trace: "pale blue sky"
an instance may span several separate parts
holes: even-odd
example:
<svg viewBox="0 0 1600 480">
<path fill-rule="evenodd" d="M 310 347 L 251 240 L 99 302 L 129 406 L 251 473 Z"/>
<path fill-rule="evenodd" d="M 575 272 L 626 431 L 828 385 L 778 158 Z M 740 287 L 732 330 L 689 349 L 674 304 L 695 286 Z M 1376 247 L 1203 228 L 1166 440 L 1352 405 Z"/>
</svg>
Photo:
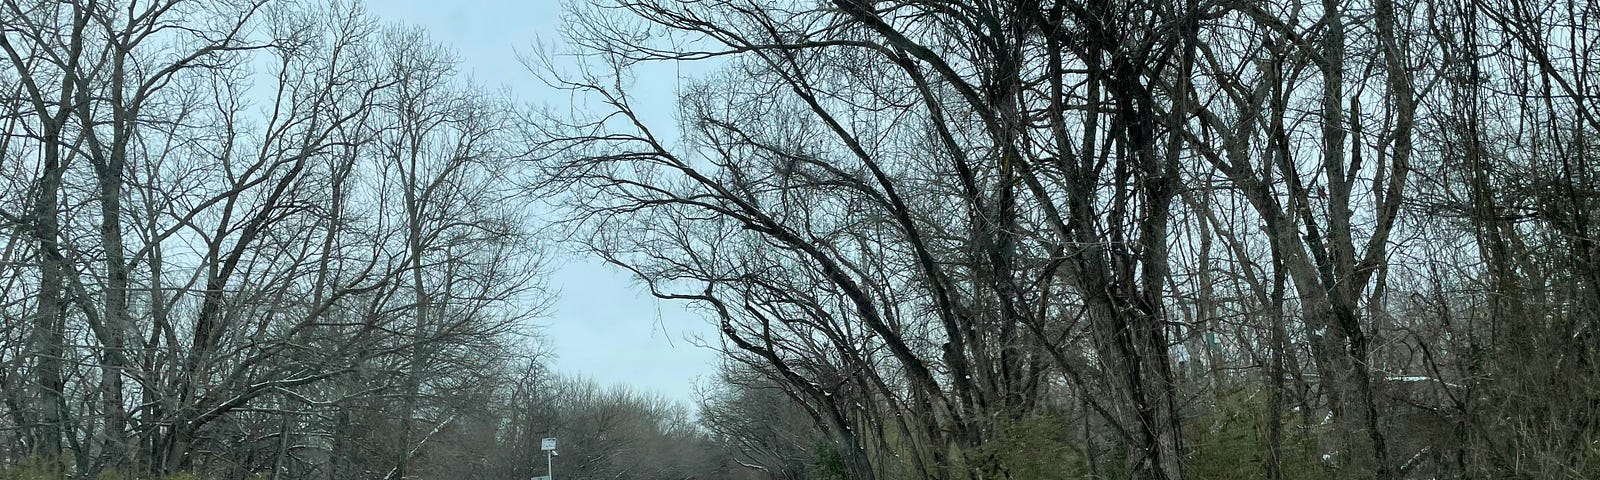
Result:
<svg viewBox="0 0 1600 480">
<path fill-rule="evenodd" d="M 615 269 L 588 258 L 569 258 L 554 272 L 549 285 L 560 292 L 552 314 L 542 321 L 545 340 L 557 356 L 552 365 L 558 373 L 591 377 L 605 384 L 622 383 L 688 403 L 693 400 L 694 382 L 714 372 L 715 351 L 694 346 L 688 339 L 699 337 L 714 341 L 717 331 L 697 314 L 687 311 L 681 303 L 658 302 L 630 277 Z M 536 42 L 559 43 L 558 26 L 561 7 L 558 0 L 367 0 L 369 11 L 386 21 L 417 25 L 426 29 L 434 40 L 458 52 L 459 69 L 487 87 L 508 87 L 517 98 L 525 102 L 559 104 L 559 98 L 541 84 L 519 61 L 517 52 L 529 52 Z M 637 106 L 660 133 L 676 131 L 672 118 L 675 83 L 640 77 L 634 90 L 642 104 Z M 672 75 L 677 70 L 663 67 L 650 70 L 659 75 Z"/>
</svg>

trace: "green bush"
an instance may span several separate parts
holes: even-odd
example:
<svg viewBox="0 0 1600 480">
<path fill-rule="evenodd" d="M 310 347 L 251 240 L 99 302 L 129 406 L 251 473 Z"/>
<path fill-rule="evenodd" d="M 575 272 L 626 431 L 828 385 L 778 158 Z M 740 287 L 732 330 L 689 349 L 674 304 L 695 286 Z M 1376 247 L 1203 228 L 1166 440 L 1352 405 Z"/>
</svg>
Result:
<svg viewBox="0 0 1600 480">
<path fill-rule="evenodd" d="M 1266 441 L 1267 423 L 1267 393 L 1253 388 L 1246 387 L 1218 393 L 1214 403 L 1197 418 L 1186 422 L 1185 429 L 1189 477 L 1197 480 L 1218 479 L 1261 478 L 1264 474 L 1269 454 Z M 1284 412 L 1279 464 L 1285 478 L 1319 478 L 1328 474 L 1318 457 L 1315 434 L 1324 427 L 1299 425 L 1293 417 Z"/>
<path fill-rule="evenodd" d="M 0 480 L 58 480 L 66 478 L 69 463 L 67 458 L 61 457 L 52 459 L 36 456 L 31 456 L 14 466 L 0 467 Z"/>
<path fill-rule="evenodd" d="M 1001 423 L 990 441 L 983 445 L 968 452 L 966 456 L 972 461 L 988 463 L 984 469 L 1011 479 L 1040 479 L 1069 478 L 1082 475 L 1086 468 L 1081 454 L 1072 447 L 1076 443 L 1081 443 L 1082 438 L 1072 438 L 1069 433 L 1077 431 L 1066 416 L 1049 413 L 1043 413 Z"/>
</svg>

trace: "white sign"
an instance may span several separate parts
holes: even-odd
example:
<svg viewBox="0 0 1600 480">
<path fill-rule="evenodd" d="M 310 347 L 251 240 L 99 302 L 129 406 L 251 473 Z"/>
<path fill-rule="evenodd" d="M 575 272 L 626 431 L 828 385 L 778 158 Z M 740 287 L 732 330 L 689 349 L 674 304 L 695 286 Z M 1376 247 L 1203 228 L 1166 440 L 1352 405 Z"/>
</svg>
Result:
<svg viewBox="0 0 1600 480">
<path fill-rule="evenodd" d="M 556 450 L 556 445 L 557 439 L 552 437 L 553 438 L 543 438 L 541 444 L 541 450 Z"/>
<path fill-rule="evenodd" d="M 551 476 L 546 475 L 548 476 L 540 476 L 532 477 L 532 480 L 551 480 Z"/>
</svg>

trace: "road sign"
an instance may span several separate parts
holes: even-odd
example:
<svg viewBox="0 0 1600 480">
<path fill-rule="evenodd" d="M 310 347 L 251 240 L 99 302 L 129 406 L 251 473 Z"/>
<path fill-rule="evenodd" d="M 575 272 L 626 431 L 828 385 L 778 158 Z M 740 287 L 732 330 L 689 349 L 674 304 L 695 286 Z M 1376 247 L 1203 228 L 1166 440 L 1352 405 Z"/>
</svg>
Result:
<svg viewBox="0 0 1600 480">
<path fill-rule="evenodd" d="M 532 477 L 532 479 L 530 480 L 551 480 L 551 476 L 545 475 L 547 476 L 538 476 Z"/>
<path fill-rule="evenodd" d="M 541 450 L 556 450 L 556 445 L 557 439 L 552 437 L 553 438 L 543 438 L 541 444 Z"/>
</svg>

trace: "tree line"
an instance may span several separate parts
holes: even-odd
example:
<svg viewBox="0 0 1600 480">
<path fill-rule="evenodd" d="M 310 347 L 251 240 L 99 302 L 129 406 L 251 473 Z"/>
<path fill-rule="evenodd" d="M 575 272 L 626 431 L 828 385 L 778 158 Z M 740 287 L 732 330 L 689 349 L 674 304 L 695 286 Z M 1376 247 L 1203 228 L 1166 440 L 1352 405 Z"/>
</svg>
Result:
<svg viewBox="0 0 1600 480">
<path fill-rule="evenodd" d="M 531 109 L 464 78 L 449 51 L 418 29 L 380 24 L 355 2 L 10 0 L 0 1 L 0 166 L 0 412 L 0 475 L 87 478 L 522 478 L 544 473 L 538 438 L 561 437 L 567 478 L 1138 478 L 1600 478 L 1600 247 L 1595 244 L 1600 193 L 1593 138 L 1600 130 L 1600 8 L 1581 0 L 1375 0 L 1340 2 L 1216 0 L 756 1 L 589 0 L 567 6 L 560 46 L 532 52 L 527 65 L 572 108 Z M 542 274 L 556 249 L 538 233 L 546 228 L 635 277 L 656 297 L 696 308 L 718 327 L 723 363 L 693 411 L 660 398 L 546 373 L 531 320 L 547 310 Z M 651 124 L 634 87 L 641 64 L 705 62 L 712 73 L 679 81 L 675 124 Z M 554 226 L 534 220 L 539 208 L 560 213 Z"/>
</svg>

